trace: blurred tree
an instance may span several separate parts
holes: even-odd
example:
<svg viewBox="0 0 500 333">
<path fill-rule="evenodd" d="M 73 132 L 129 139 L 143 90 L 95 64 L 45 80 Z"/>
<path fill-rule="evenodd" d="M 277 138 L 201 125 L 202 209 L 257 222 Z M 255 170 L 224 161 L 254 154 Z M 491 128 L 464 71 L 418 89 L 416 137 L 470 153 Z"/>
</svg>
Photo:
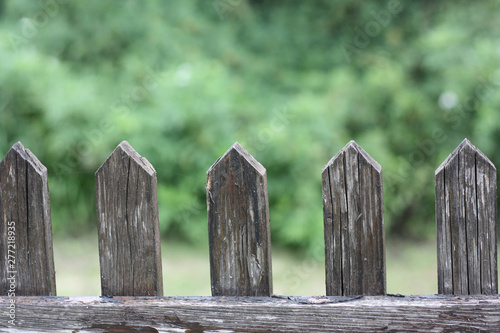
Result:
<svg viewBox="0 0 500 333">
<path fill-rule="evenodd" d="M 354 139 L 383 166 L 387 231 L 392 235 L 423 237 L 434 234 L 434 170 L 465 136 L 499 165 L 500 113 L 499 31 L 495 24 L 500 20 L 500 4 L 493 1 L 478 2 L 471 10 L 469 2 L 359 1 L 229 1 L 222 15 L 211 1 L 166 2 L 161 0 L 106 2 L 0 0 L 0 148 L 4 153 L 19 139 L 49 168 L 54 233 L 81 233 L 95 227 L 94 172 L 120 141 L 126 139 L 157 168 L 162 234 L 198 242 L 207 240 L 204 182 L 206 169 L 237 140 L 267 168 L 273 241 L 280 245 L 310 249 L 323 240 L 320 168 L 350 140 Z"/>
</svg>

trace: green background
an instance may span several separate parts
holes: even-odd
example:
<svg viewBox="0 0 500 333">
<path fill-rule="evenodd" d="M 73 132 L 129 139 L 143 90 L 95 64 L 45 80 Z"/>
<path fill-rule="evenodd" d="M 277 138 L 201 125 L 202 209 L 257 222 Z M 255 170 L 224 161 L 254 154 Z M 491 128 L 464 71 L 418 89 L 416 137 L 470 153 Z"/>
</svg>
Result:
<svg viewBox="0 0 500 333">
<path fill-rule="evenodd" d="M 500 34 L 500 3 L 496 1 L 469 2 L 407 1 L 271 1 L 259 0 L 167 1 L 136 1 L 0 0 L 0 151 L 2 155 L 19 140 L 48 167 L 54 234 L 56 238 L 96 233 L 94 173 L 121 140 L 126 140 L 157 169 L 161 232 L 164 240 L 174 239 L 193 244 L 207 244 L 205 184 L 207 168 L 237 140 L 267 169 L 272 241 L 275 246 L 314 256 L 315 247 L 323 242 L 321 168 L 348 142 L 353 139 L 383 166 L 386 232 L 388 239 L 435 239 L 434 198 L 434 170 L 466 136 L 498 166 L 500 162 Z"/>
</svg>

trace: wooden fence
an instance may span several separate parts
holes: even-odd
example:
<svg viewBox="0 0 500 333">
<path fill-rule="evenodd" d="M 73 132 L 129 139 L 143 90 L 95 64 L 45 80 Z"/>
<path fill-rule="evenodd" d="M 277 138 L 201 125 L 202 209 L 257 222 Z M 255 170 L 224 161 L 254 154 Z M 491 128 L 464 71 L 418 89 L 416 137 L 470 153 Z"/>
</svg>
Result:
<svg viewBox="0 0 500 333">
<path fill-rule="evenodd" d="M 2 332 L 345 332 L 500 332 L 500 299 L 498 295 L 496 236 L 497 202 L 496 168 L 483 154 L 465 139 L 435 172 L 438 278 L 439 295 L 419 296 L 386 295 L 383 183 L 381 166 L 352 140 L 322 170 L 322 185 L 325 237 L 326 296 L 308 297 L 289 297 L 272 295 L 271 253 L 266 169 L 236 142 L 208 171 L 206 182 L 212 297 L 163 297 L 156 170 L 124 140 L 96 172 L 96 196 L 102 297 L 57 297 L 56 292 L 47 170 L 29 150 L 17 142 L 0 163 L 0 261 L 1 268 L 0 327 Z"/>
</svg>

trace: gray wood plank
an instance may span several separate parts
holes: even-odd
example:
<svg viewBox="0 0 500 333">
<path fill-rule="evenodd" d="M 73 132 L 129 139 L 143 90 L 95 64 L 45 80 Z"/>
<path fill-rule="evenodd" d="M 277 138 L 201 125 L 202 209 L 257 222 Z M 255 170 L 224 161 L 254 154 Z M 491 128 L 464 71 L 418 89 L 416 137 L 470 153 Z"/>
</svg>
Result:
<svg viewBox="0 0 500 333">
<path fill-rule="evenodd" d="M 460 154 L 462 163 L 461 164 L 460 177 L 464 184 L 462 188 L 464 197 L 466 230 L 466 247 L 465 247 L 467 262 L 468 286 L 468 294 L 481 294 L 481 278 L 480 261 L 478 249 L 478 215 L 477 206 L 476 183 L 476 158 L 475 147 L 467 143 L 462 147 Z"/>
<path fill-rule="evenodd" d="M 401 297 L 379 296 L 358 297 L 284 297 L 280 298 L 258 297 L 221 297 L 189 298 L 149 297 L 116 297 L 112 298 L 86 297 L 24 297 L 17 300 L 16 326 L 9 326 L 7 320 L 0 321 L 0 331 L 5 332 L 182 332 L 210 332 L 214 333 L 243 332 L 319 332 L 361 332 L 498 332 L 500 317 L 500 296 L 465 296 L 461 297 L 441 296 L 411 296 Z M 0 297 L 0 307 L 7 308 L 8 297 Z"/>
<path fill-rule="evenodd" d="M 495 166 L 489 160 L 481 151 L 477 150 L 476 157 L 477 198 L 478 220 L 478 250 L 480 258 L 481 282 L 481 294 L 494 294 L 498 293 L 497 259 L 497 233 L 496 229 L 497 213 L 497 174 Z"/>
<path fill-rule="evenodd" d="M 361 191 L 361 195 L 364 201 L 362 205 L 363 209 L 362 216 L 364 216 L 363 223 L 363 247 L 362 254 L 364 278 L 363 281 L 363 293 L 366 295 L 383 295 L 386 291 L 385 260 L 385 243 L 384 220 L 383 192 L 382 177 L 382 167 L 366 153 L 362 148 L 358 147 L 359 153 L 360 187 Z"/>
<path fill-rule="evenodd" d="M 342 236 L 343 229 L 342 225 L 346 226 L 347 220 L 347 206 L 344 177 L 344 155 L 342 151 L 339 155 L 334 157 L 331 162 L 325 166 L 322 172 L 322 180 L 324 225 L 325 249 L 325 263 L 326 291 L 327 295 L 343 295 L 343 266 L 348 267 L 349 262 L 343 257 L 343 253 L 348 254 L 348 251 L 343 251 Z"/>
<path fill-rule="evenodd" d="M 444 169 L 445 175 L 445 188 L 447 201 L 446 206 L 447 219 L 449 219 L 451 233 L 450 238 L 451 239 L 452 259 L 453 293 L 460 294 L 466 294 L 467 290 L 462 287 L 468 288 L 468 283 L 464 280 L 468 277 L 462 273 L 462 269 L 466 266 L 466 261 L 461 259 L 461 248 L 460 244 L 464 244 L 465 238 L 459 236 L 465 234 L 465 228 L 462 229 L 462 233 L 460 233 L 460 226 L 464 226 L 464 216 L 462 203 L 463 199 L 460 196 L 459 169 L 459 156 L 457 151 L 452 157 Z"/>
<path fill-rule="evenodd" d="M 1 287 L 0 295 L 10 294 L 10 286 L 13 281 L 6 278 L 15 277 L 15 287 L 12 292 L 17 296 L 56 295 L 55 275 L 52 242 L 52 230 L 47 170 L 34 155 L 18 141 L 9 151 L 0 163 L 0 252 L 1 264 L 0 283 Z"/>
<path fill-rule="evenodd" d="M 492 282 L 491 290 L 483 291 L 483 294 L 498 294 L 498 281 L 497 258 L 497 207 L 497 172 L 495 166 L 486 158 L 485 158 L 488 162 L 488 169 L 489 181 L 487 185 L 488 188 L 487 193 L 488 202 L 487 206 L 488 216 L 482 223 L 487 225 L 489 238 L 485 241 L 489 246 L 489 269 L 491 276 L 490 278 Z M 478 150 L 478 156 L 483 154 Z"/>
<path fill-rule="evenodd" d="M 209 236 L 210 264 L 212 296 L 267 296 L 272 293 L 271 254 L 267 178 L 265 168 L 236 142 L 222 157 L 217 160 L 207 172 L 207 182 L 206 187 Z"/>
<path fill-rule="evenodd" d="M 437 238 L 438 270 L 438 294 L 453 294 L 452 258 L 451 237 L 451 228 L 450 221 L 446 212 L 448 208 L 447 203 L 448 198 L 445 189 L 445 181 L 444 164 L 436 170 L 435 177 L 436 216 Z"/>
<path fill-rule="evenodd" d="M 436 216 L 438 243 L 438 292 L 446 294 L 489 294 L 497 292 L 496 244 L 496 170 L 492 163 L 475 147 L 466 138 L 441 165 L 436 171 Z"/>
<path fill-rule="evenodd" d="M 385 245 L 383 203 L 382 170 L 379 164 L 375 161 L 360 147 L 352 140 L 335 156 L 328 163 L 323 169 L 322 173 L 323 185 L 323 202 L 325 233 L 325 261 L 327 295 L 376 295 L 385 294 L 386 287 L 385 268 Z"/>
<path fill-rule="evenodd" d="M 344 167 L 346 183 L 347 203 L 348 215 L 346 239 L 347 237 L 349 265 L 348 275 L 344 277 L 344 282 L 348 278 L 350 283 L 348 292 L 343 295 L 361 295 L 363 292 L 362 251 L 362 241 L 361 237 L 363 217 L 361 211 L 358 157 L 358 151 L 351 141 L 344 151 L 345 157 L 345 167 Z"/>
<path fill-rule="evenodd" d="M 158 206 L 156 172 L 152 165 L 144 158 L 139 155 L 127 142 L 123 141 L 96 172 L 96 196 L 102 295 L 109 296 L 161 296 L 163 291 Z"/>
</svg>

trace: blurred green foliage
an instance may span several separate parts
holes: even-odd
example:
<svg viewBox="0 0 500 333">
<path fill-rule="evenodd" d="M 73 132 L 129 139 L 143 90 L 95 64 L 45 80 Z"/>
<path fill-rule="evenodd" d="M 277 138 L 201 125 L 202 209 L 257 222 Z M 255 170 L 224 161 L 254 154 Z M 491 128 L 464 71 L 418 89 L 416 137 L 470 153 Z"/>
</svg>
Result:
<svg viewBox="0 0 500 333">
<path fill-rule="evenodd" d="M 314 1 L 260 1 L 228 0 L 196 1 L 0 0 L 0 150 L 3 154 L 20 139 L 49 169 L 54 234 L 76 234 L 95 229 L 94 172 L 121 140 L 126 140 L 157 168 L 161 231 L 165 235 L 197 242 L 206 242 L 205 171 L 237 140 L 267 168 L 273 242 L 283 246 L 308 249 L 323 241 L 322 220 L 321 169 L 351 138 L 355 140 L 384 167 L 384 184 L 386 231 L 391 235 L 422 237 L 434 235 L 434 170 L 465 136 L 500 166 L 500 29 L 500 3 L 496 1 L 471 2 L 322 0 Z"/>
</svg>

